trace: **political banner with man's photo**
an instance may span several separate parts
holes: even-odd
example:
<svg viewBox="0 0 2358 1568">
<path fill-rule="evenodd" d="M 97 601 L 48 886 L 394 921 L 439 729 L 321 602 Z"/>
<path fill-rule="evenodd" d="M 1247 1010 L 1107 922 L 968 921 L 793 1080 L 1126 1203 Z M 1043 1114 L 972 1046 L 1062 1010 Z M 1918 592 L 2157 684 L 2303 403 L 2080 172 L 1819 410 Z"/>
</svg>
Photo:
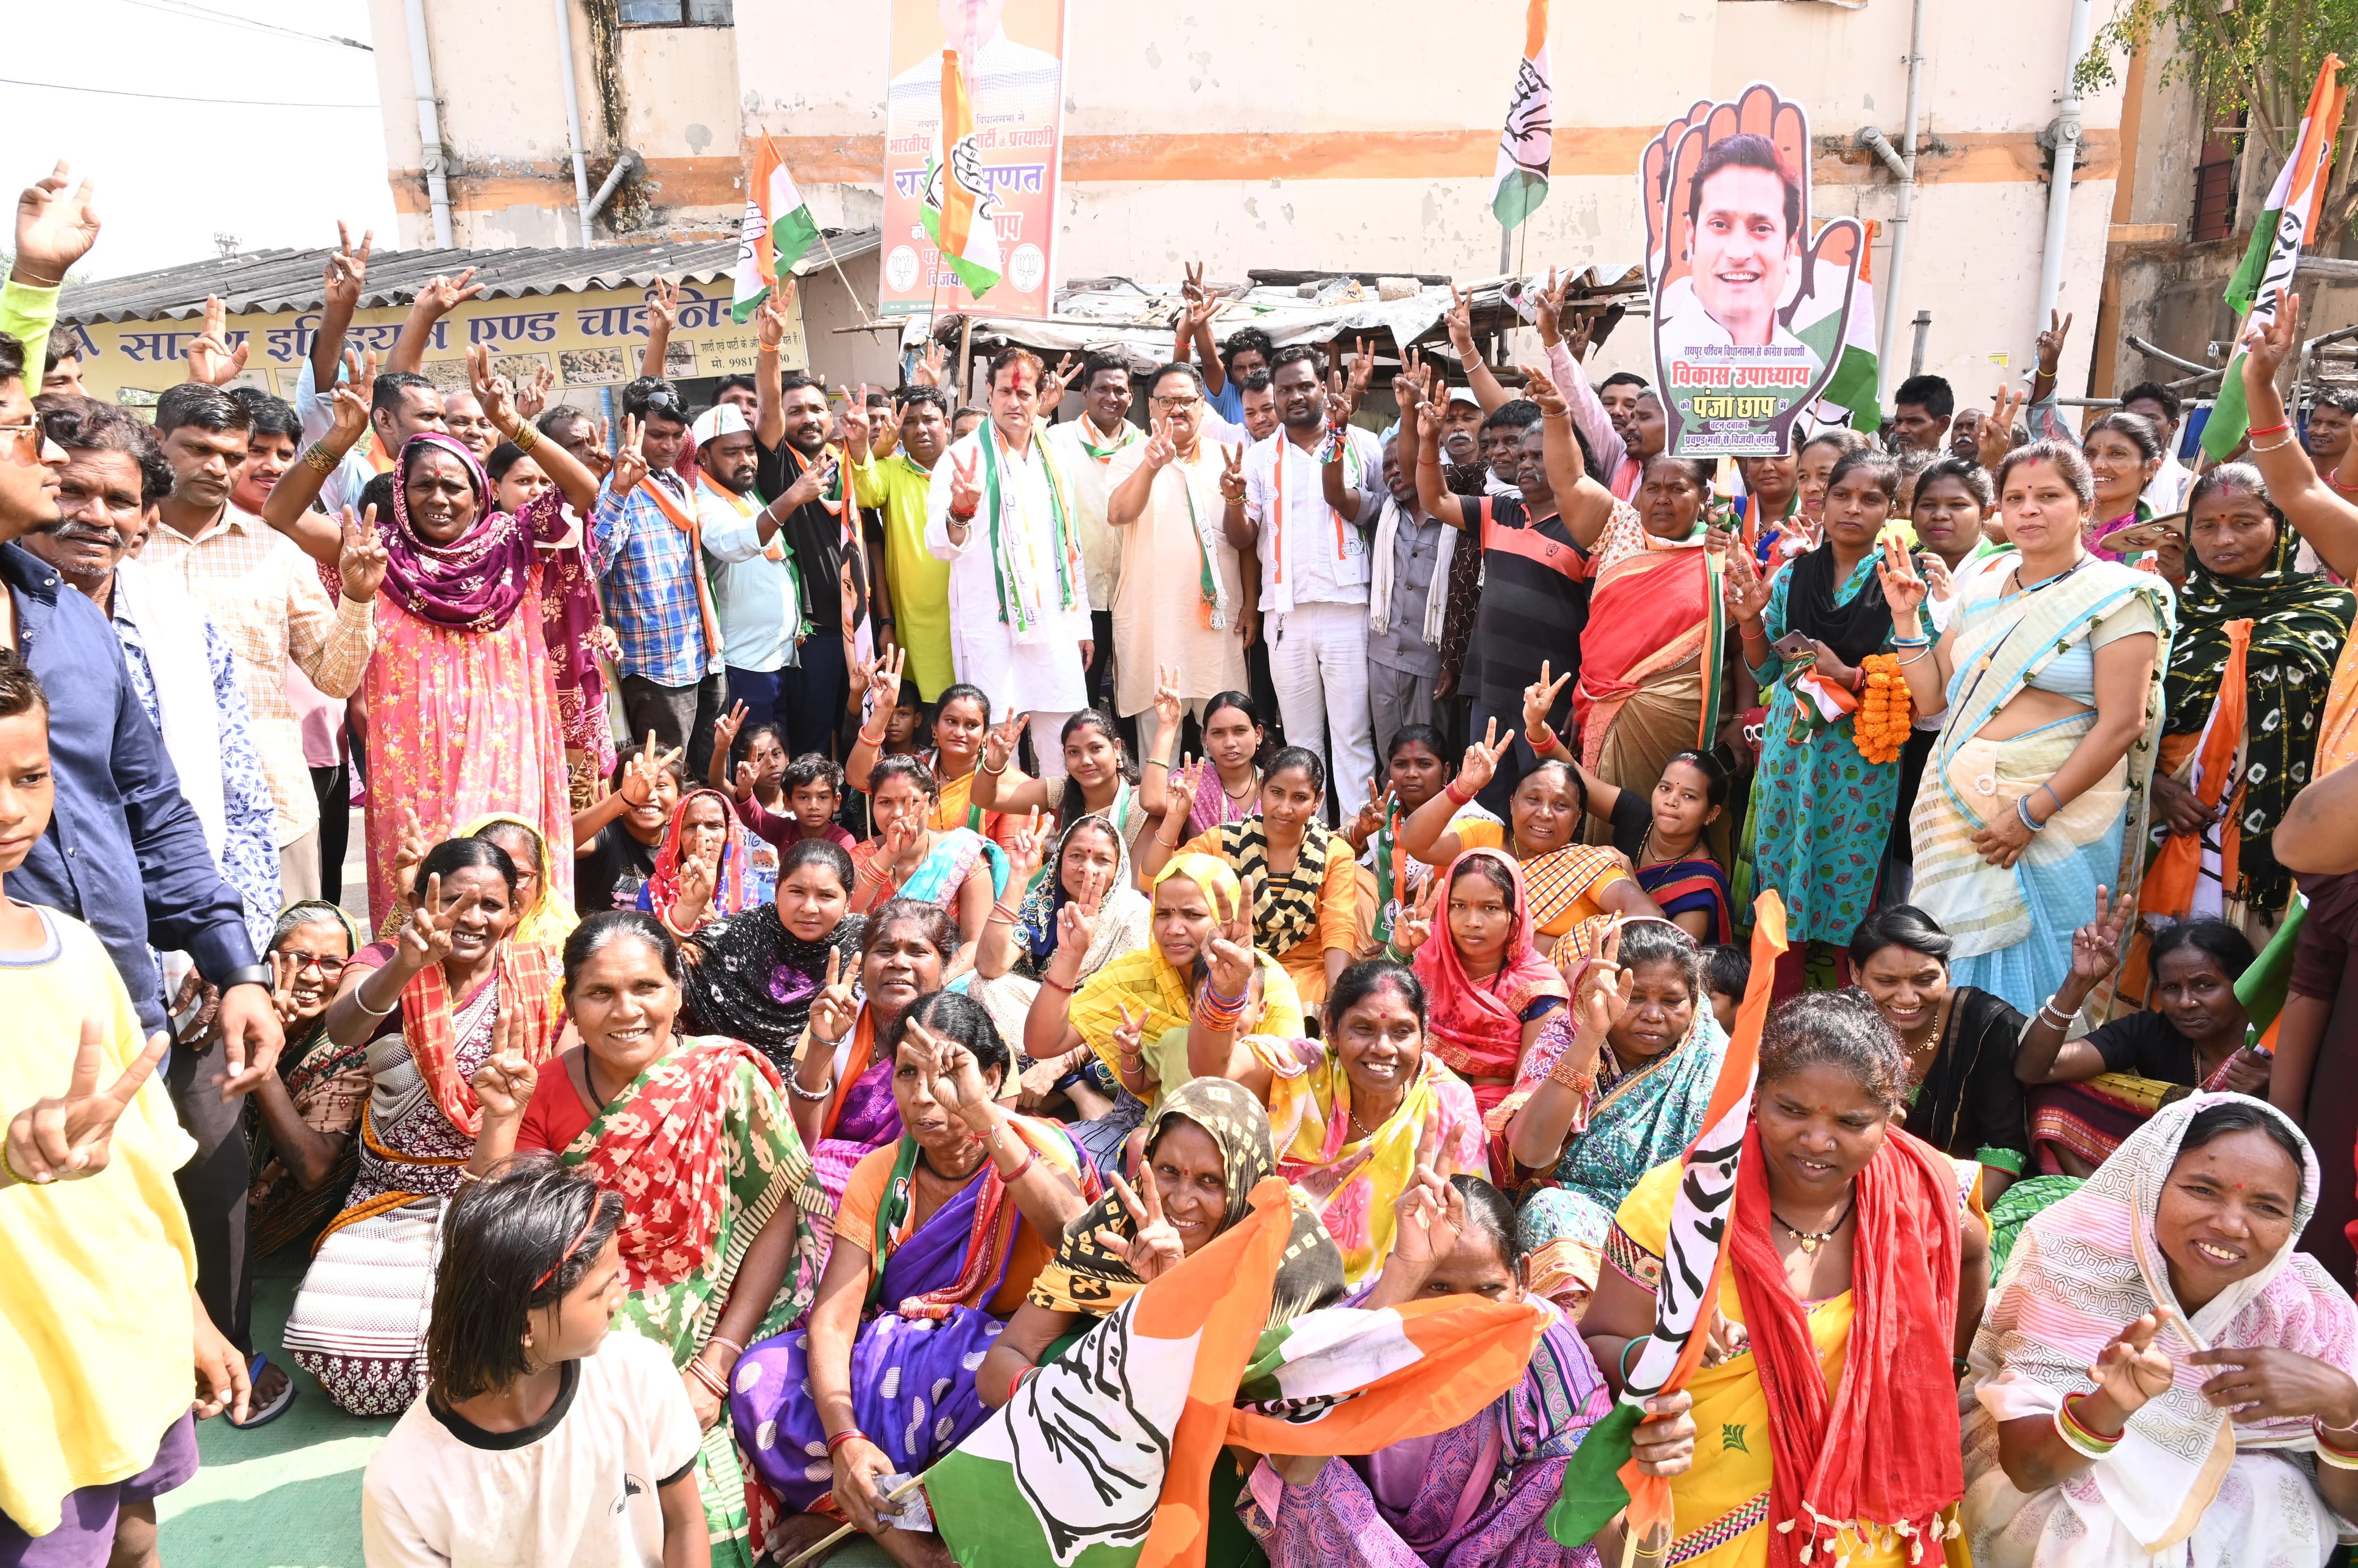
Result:
<svg viewBox="0 0 2358 1568">
<path fill-rule="evenodd" d="M 1062 138 L 1063 74 L 1068 9 L 1065 0 L 896 0 L 892 14 L 879 313 L 887 316 L 974 310 L 1035 317 L 1048 314 L 1056 277 L 1056 217 Z"/>
<path fill-rule="evenodd" d="M 1686 457 L 1759 456 L 1790 451 L 1796 419 L 1820 397 L 1856 409 L 1873 409 L 1875 350 L 1865 283 L 1866 232 L 1854 217 L 1813 223 L 1811 199 L 1811 141 L 1807 111 L 1766 83 L 1754 82 L 1731 102 L 1699 102 L 1649 143 L 1639 169 L 1658 383 L 1669 426 L 1667 450 Z"/>
</svg>

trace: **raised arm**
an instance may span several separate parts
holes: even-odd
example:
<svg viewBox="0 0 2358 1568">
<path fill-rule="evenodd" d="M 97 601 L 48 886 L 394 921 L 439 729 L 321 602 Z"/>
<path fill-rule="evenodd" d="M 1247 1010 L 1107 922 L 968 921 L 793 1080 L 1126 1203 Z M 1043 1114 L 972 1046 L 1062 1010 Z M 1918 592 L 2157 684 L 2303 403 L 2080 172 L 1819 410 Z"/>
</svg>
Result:
<svg viewBox="0 0 2358 1568">
<path fill-rule="evenodd" d="M 351 244 L 347 224 L 338 220 L 339 245 L 324 266 L 322 317 L 308 354 L 316 387 L 323 390 L 334 384 L 344 342 L 361 294 L 373 245 L 373 229 L 365 232 L 358 248 Z"/>
<path fill-rule="evenodd" d="M 1249 481 L 1244 470 L 1245 447 L 1220 447 L 1223 469 L 1218 483 L 1224 502 L 1223 532 L 1229 544 L 1240 551 L 1252 552 L 1257 547 L 1258 525 L 1250 514 L 1248 500 Z"/>
<path fill-rule="evenodd" d="M 1141 460 L 1109 492 L 1106 517 L 1109 526 L 1130 526 L 1145 514 L 1157 477 L 1176 455 L 1168 423 L 1162 416 L 1153 416 L 1153 431 L 1141 454 Z"/>
<path fill-rule="evenodd" d="M 792 279 L 777 286 L 756 310 L 757 342 L 756 384 L 757 403 L 754 429 L 757 445 L 763 450 L 774 450 L 784 438 L 782 346 L 795 290 Z"/>
<path fill-rule="evenodd" d="M 1562 316 L 1573 278 L 1568 273 L 1560 281 L 1552 275 L 1549 287 L 1537 297 L 1536 323 L 1545 351 L 1551 383 L 1566 402 L 1573 421 L 1608 479 L 1617 474 L 1628 455 L 1624 438 L 1616 428 L 1562 330 Z"/>
<path fill-rule="evenodd" d="M 504 440 L 515 443 L 533 458 L 576 512 L 586 515 L 595 508 L 600 481 L 558 441 L 540 438 L 537 429 L 523 417 L 514 406 L 513 391 L 505 378 L 491 373 L 492 350 L 489 344 L 470 347 L 467 356 L 472 387 L 486 416 Z"/>
<path fill-rule="evenodd" d="M 1431 367 L 1411 366 L 1393 380 L 1401 422 L 1396 439 L 1396 461 L 1412 473 L 1421 508 L 1429 515 L 1463 533 L 1474 525 L 1480 503 L 1458 497 L 1444 486 L 1440 458 L 1441 409 L 1424 401 L 1431 379 Z M 1434 423 L 1435 437 L 1432 453 L 1425 451 L 1421 426 L 1429 413 Z"/>
<path fill-rule="evenodd" d="M 1209 394 L 1217 397 L 1227 387 L 1226 373 L 1210 325 L 1224 303 L 1203 287 L 1204 263 L 1186 264 L 1183 293 L 1187 304 L 1174 336 L 1174 362 L 1185 362 L 1192 351 L 1198 362 Z"/>
<path fill-rule="evenodd" d="M 1527 366 L 1525 392 L 1541 406 L 1542 416 L 1544 461 L 1550 483 L 1567 530 L 1583 549 L 1593 549 L 1611 517 L 1616 500 L 1611 491 L 1589 477 L 1574 434 L 1568 405 L 1549 374 Z"/>
<path fill-rule="evenodd" d="M 287 468 L 265 500 L 262 514 L 266 524 L 284 533 L 295 533 L 317 502 L 327 479 L 348 451 L 362 439 L 369 425 L 369 406 L 362 395 L 350 386 L 337 383 L 329 393 L 333 406 L 333 421 L 327 434 L 307 450 L 301 459 Z"/>
<path fill-rule="evenodd" d="M 1446 866 L 1462 851 L 1459 835 L 1448 824 L 1494 776 L 1497 763 L 1513 743 L 1512 732 L 1501 739 L 1495 716 L 1489 719 L 1484 737 L 1468 746 L 1457 776 L 1440 793 L 1417 808 L 1401 826 L 1401 843 L 1407 853 L 1427 865 Z"/>
<path fill-rule="evenodd" d="M 1525 1171 L 1552 1171 L 1562 1156 L 1574 1122 L 1585 1107 L 1594 1089 L 1595 1066 L 1609 1034 L 1630 1005 L 1635 978 L 1617 968 L 1618 926 L 1606 933 L 1595 959 L 1582 974 L 1579 988 L 1570 1005 L 1572 1035 L 1552 1068 L 1505 1127 L 1506 1140 L 1514 1162 Z"/>
<path fill-rule="evenodd" d="M 855 671 L 853 699 L 857 702 L 859 679 L 864 677 L 874 701 L 873 731 L 864 726 L 857 733 L 854 747 L 846 762 L 846 782 L 856 793 L 868 793 L 892 709 L 897 703 L 906 658 L 906 650 L 896 645 L 879 657 L 874 665 Z"/>
<path fill-rule="evenodd" d="M 2358 506 L 2334 492 L 2317 475 L 2310 459 L 2288 429 L 2253 443 L 2248 454 L 2266 480 L 2270 498 L 2337 576 L 2358 577 Z M 2244 332 L 2243 376 L 2251 428 L 2266 432 L 2288 425 L 2288 416 L 2276 384 L 2276 373 L 2299 341 L 2301 297 L 2278 290 L 2278 307 L 2272 321 L 2253 321 Z"/>
<path fill-rule="evenodd" d="M 658 279 L 651 287 L 645 305 L 647 335 L 639 372 L 642 377 L 662 377 L 666 361 L 669 338 L 677 322 L 679 287 L 677 283 Z"/>
<path fill-rule="evenodd" d="M 1460 294 L 1454 283 L 1450 283 L 1453 303 L 1443 318 L 1445 328 L 1465 370 L 1469 388 L 1474 392 L 1487 416 L 1512 399 L 1512 395 L 1499 383 L 1482 358 L 1472 331 L 1470 318 L 1470 297 Z"/>
<path fill-rule="evenodd" d="M 459 305 L 481 295 L 483 287 L 471 282 L 476 269 L 469 267 L 454 279 L 435 276 L 418 291 L 398 336 L 386 368 L 390 370 L 416 373 L 441 319 Z"/>
<path fill-rule="evenodd" d="M 1947 685 L 1953 634 L 1952 630 L 1931 641 L 1893 637 L 1893 645 L 1917 715 L 1927 717 L 1945 712 L 1948 704 Z M 1920 611 L 1929 589 L 1914 560 L 1895 536 L 1887 535 L 1881 543 L 1882 558 L 1877 568 L 1894 626 L 1920 627 Z M 1751 633 L 1746 632 L 1747 662 L 1751 661 Z M 1749 563 L 1748 552 L 1734 552 Z"/>
<path fill-rule="evenodd" d="M 2118 968 L 2121 938 L 2134 919 L 2134 901 L 2109 902 L 2106 889 L 2097 889 L 2096 918 L 2073 933 L 2070 970 L 2057 991 L 2032 1016 L 2020 1040 L 2016 1059 L 2016 1077 L 2027 1086 L 2084 1081 L 2106 1070 L 2101 1052 L 2086 1038 L 2066 1040 L 2066 1033 L 2092 990 Z"/>
<path fill-rule="evenodd" d="M 1253 1007 L 1249 994 L 1257 968 L 1249 913 L 1241 896 L 1232 902 L 1216 889 L 1207 889 L 1213 902 L 1216 925 L 1206 953 L 1206 989 L 1217 998 L 1245 996 L 1247 1011 Z M 1206 1025 L 1200 1012 L 1191 1007 L 1187 1046 L 1190 1071 L 1197 1077 L 1222 1077 L 1239 1084 L 1266 1104 L 1274 1082 L 1274 1069 L 1241 1044 L 1233 1026 L 1224 1029 Z"/>
</svg>

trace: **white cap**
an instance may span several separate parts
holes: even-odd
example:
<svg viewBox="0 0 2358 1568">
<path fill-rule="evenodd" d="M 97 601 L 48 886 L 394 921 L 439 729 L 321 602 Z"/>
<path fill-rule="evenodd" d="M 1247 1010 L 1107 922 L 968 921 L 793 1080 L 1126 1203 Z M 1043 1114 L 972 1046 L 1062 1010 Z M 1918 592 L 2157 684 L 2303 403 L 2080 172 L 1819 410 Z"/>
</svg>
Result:
<svg viewBox="0 0 2358 1568">
<path fill-rule="evenodd" d="M 1481 406 L 1480 399 L 1469 386 L 1459 385 L 1450 388 L 1449 402 L 1454 403 L 1466 403 L 1479 410 Z"/>
<path fill-rule="evenodd" d="M 752 428 L 740 406 L 733 403 L 720 403 L 707 410 L 693 422 L 692 432 L 695 441 L 700 446 L 725 436 L 739 433 L 751 433 Z"/>
</svg>

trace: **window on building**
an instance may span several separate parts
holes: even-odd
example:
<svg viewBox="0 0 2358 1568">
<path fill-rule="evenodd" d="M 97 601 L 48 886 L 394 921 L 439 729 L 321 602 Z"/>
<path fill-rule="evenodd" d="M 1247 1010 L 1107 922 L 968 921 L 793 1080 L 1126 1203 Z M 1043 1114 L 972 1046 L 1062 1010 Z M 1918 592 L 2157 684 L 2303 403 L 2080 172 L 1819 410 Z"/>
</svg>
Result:
<svg viewBox="0 0 2358 1568">
<path fill-rule="evenodd" d="M 620 0 L 618 19 L 625 27 L 733 26 L 733 0 Z"/>
</svg>

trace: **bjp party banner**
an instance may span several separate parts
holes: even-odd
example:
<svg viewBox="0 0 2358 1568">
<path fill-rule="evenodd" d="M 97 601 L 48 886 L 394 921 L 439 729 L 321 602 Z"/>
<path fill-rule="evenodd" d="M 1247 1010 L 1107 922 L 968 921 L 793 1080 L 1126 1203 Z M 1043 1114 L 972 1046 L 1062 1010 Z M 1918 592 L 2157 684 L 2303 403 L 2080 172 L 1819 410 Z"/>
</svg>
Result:
<svg viewBox="0 0 2358 1568">
<path fill-rule="evenodd" d="M 1037 317 L 1048 314 L 1056 278 L 1056 199 L 1059 187 L 1066 0 L 896 0 L 892 16 L 883 229 L 878 313 L 887 316 L 974 310 Z"/>
<path fill-rule="evenodd" d="M 1865 231 L 1854 217 L 1813 223 L 1811 207 L 1811 142 L 1807 112 L 1766 83 L 1754 82 L 1731 102 L 1699 102 L 1648 144 L 1640 168 L 1656 366 L 1669 426 L 1668 450 L 1685 457 L 1757 456 L 1789 452 L 1797 418 L 1820 397 L 1851 407 L 1862 362 L 1866 373 L 1865 407 L 1875 405 L 1873 323 L 1862 274 L 1867 252 Z"/>
<path fill-rule="evenodd" d="M 476 344 L 491 346 L 494 373 L 521 386 L 547 370 L 557 391 L 620 386 L 637 376 L 647 334 L 647 289 L 634 287 L 470 300 L 438 321 L 427 341 L 419 372 L 446 388 L 467 384 L 466 351 Z M 81 379 L 91 396 L 135 406 L 151 406 L 158 393 L 186 380 L 187 346 L 202 330 L 200 319 L 59 324 L 53 341 L 71 344 L 80 356 Z M 676 381 L 753 372 L 759 342 L 754 324 L 731 319 L 730 283 L 679 283 L 678 318 L 669 339 L 664 373 Z M 290 400 L 320 324 L 319 310 L 233 315 L 228 319 L 227 346 L 248 345 L 248 365 L 234 384 L 252 384 Z M 406 305 L 359 309 L 344 341 L 351 350 L 388 359 L 407 313 Z M 807 365 L 799 298 L 792 306 L 781 359 L 789 369 Z"/>
</svg>

